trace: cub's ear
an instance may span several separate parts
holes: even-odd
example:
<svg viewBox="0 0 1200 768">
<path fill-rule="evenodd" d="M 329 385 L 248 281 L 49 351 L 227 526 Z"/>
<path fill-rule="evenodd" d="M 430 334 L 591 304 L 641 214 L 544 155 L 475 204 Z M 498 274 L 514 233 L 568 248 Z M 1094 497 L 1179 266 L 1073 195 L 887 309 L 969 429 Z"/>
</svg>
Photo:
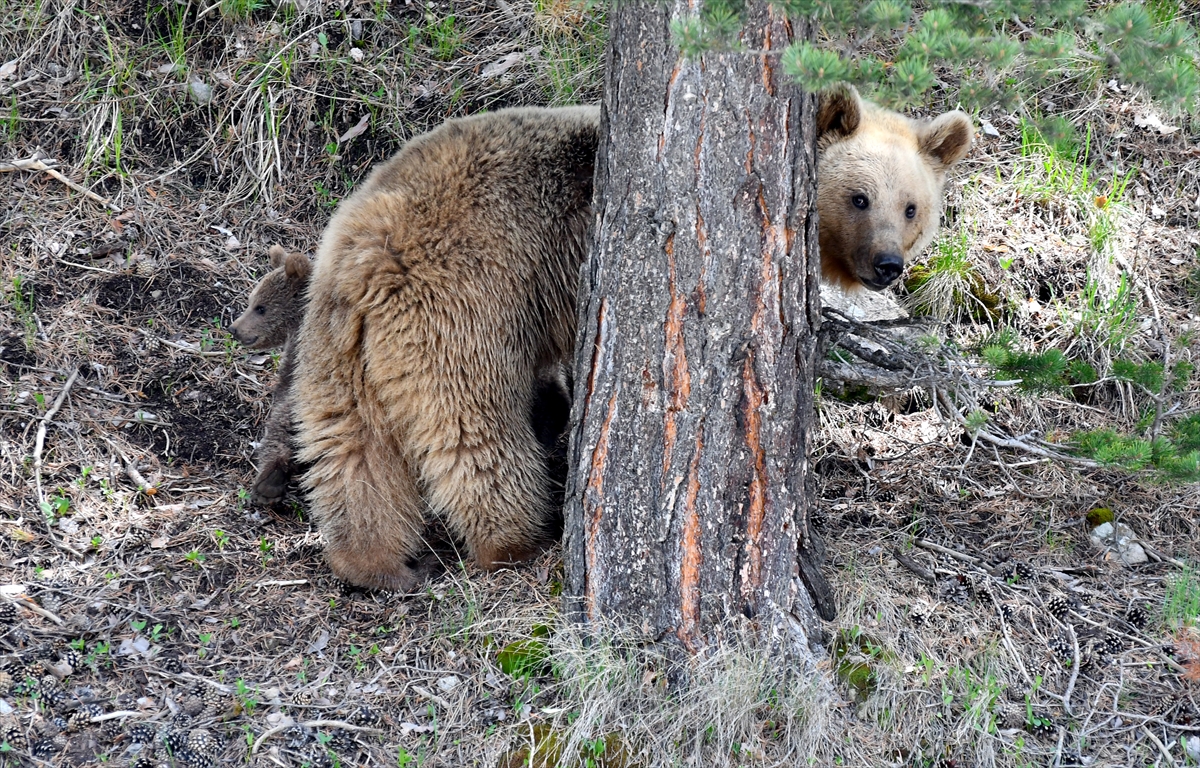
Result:
<svg viewBox="0 0 1200 768">
<path fill-rule="evenodd" d="M 937 169 L 944 171 L 963 159 L 969 151 L 972 145 L 974 129 L 969 117 L 961 111 L 953 111 L 945 114 L 921 126 L 918 133 L 918 140 L 921 151 L 935 162 Z"/>
<path fill-rule="evenodd" d="M 311 264 L 308 258 L 301 254 L 297 253 L 293 253 L 286 256 L 284 264 L 286 277 L 291 280 L 298 279 L 307 280 L 311 271 Z"/>
<path fill-rule="evenodd" d="M 277 268 L 283 265 L 286 257 L 286 253 L 280 244 L 273 244 L 269 250 L 269 264 L 272 269 Z"/>
<path fill-rule="evenodd" d="M 862 102 L 855 88 L 848 84 L 838 84 L 822 92 L 816 120 L 818 138 L 845 138 L 855 133 L 860 125 L 862 112 Z"/>
</svg>

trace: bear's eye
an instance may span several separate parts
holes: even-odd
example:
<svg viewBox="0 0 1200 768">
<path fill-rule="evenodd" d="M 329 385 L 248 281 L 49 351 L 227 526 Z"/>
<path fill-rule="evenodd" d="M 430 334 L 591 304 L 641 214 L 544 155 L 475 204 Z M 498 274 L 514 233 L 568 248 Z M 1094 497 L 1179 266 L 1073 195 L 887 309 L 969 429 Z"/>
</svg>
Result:
<svg viewBox="0 0 1200 768">
<path fill-rule="evenodd" d="M 259 315 L 264 315 L 266 311 L 265 305 L 259 305 L 255 307 L 255 313 Z"/>
<path fill-rule="evenodd" d="M 869 200 L 864 194 L 857 194 L 851 197 L 852 204 L 857 208 L 863 210 L 867 209 L 869 206 Z"/>
<path fill-rule="evenodd" d="M 915 217 L 917 209 L 915 205 L 910 203 L 906 208 L 905 212 L 906 218 L 911 219 Z"/>
</svg>

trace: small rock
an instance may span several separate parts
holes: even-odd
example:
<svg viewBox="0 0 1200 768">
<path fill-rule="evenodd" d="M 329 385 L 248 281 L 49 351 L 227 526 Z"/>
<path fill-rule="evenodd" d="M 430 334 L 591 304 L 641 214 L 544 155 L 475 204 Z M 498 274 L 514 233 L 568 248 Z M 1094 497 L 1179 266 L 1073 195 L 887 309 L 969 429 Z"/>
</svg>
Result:
<svg viewBox="0 0 1200 768">
<path fill-rule="evenodd" d="M 438 679 L 437 685 L 440 690 L 444 692 L 451 692 L 459 683 L 459 679 L 453 675 L 449 675 Z"/>
<path fill-rule="evenodd" d="M 1147 562 L 1148 558 L 1143 547 L 1136 540 L 1136 535 L 1130 527 L 1122 523 L 1116 523 L 1106 522 L 1093 529 L 1089 535 L 1094 545 L 1099 549 L 1104 550 L 1106 559 L 1116 559 L 1126 566 Z"/>
<path fill-rule="evenodd" d="M 362 62 L 364 59 L 364 54 L 362 50 L 356 47 L 350 49 L 350 57 L 356 62 Z"/>
</svg>

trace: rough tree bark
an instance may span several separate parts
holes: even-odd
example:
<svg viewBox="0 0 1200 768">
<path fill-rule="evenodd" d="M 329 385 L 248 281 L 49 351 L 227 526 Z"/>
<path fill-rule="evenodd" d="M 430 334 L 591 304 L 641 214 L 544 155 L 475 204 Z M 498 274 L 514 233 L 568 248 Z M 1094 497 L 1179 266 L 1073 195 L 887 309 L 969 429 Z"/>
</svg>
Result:
<svg viewBox="0 0 1200 768">
<path fill-rule="evenodd" d="M 678 1 L 671 7 L 645 0 L 611 7 L 600 149 L 596 169 L 596 219 L 591 256 L 582 276 L 565 532 L 570 609 L 588 619 L 614 620 L 648 640 L 677 642 L 694 654 L 716 641 L 736 617 L 746 617 L 774 643 L 806 655 L 815 621 L 798 560 L 805 559 L 807 440 L 813 421 L 814 343 L 819 314 L 816 264 L 805 253 L 816 246 L 814 100 L 786 82 L 777 52 L 807 31 L 758 0 L 748 1 L 742 43 L 755 53 L 706 54 L 701 60 L 684 60 L 670 41 L 670 19 L 696 9 Z"/>
</svg>

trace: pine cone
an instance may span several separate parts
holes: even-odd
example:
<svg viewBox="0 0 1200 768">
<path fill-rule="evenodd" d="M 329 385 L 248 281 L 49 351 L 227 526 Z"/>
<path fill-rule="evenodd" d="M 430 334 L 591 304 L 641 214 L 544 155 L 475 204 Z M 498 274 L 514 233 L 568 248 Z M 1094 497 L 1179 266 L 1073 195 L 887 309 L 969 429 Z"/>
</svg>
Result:
<svg viewBox="0 0 1200 768">
<path fill-rule="evenodd" d="M 1125 620 L 1136 629 L 1141 630 L 1145 628 L 1149 619 L 1149 614 L 1145 607 L 1141 605 L 1134 604 L 1129 607 L 1125 614 Z"/>
<path fill-rule="evenodd" d="M 1121 637 L 1110 632 L 1105 634 L 1104 641 L 1104 645 L 1107 652 L 1114 655 L 1120 653 L 1124 650 L 1124 642 Z"/>
<path fill-rule="evenodd" d="M 1048 599 L 1045 604 L 1045 609 L 1051 616 L 1060 621 L 1065 620 L 1069 613 L 1069 606 L 1066 600 L 1062 596 L 1056 595 Z"/>
<path fill-rule="evenodd" d="M 1069 640 L 1063 635 L 1059 635 L 1049 640 L 1048 645 L 1052 653 L 1059 659 L 1064 662 L 1068 662 L 1073 661 L 1074 655 L 1073 647 Z"/>
<path fill-rule="evenodd" d="M 154 727 L 147 723 L 142 722 L 134 724 L 126 731 L 132 743 L 153 744 L 155 740 L 155 736 L 156 732 Z"/>
</svg>

